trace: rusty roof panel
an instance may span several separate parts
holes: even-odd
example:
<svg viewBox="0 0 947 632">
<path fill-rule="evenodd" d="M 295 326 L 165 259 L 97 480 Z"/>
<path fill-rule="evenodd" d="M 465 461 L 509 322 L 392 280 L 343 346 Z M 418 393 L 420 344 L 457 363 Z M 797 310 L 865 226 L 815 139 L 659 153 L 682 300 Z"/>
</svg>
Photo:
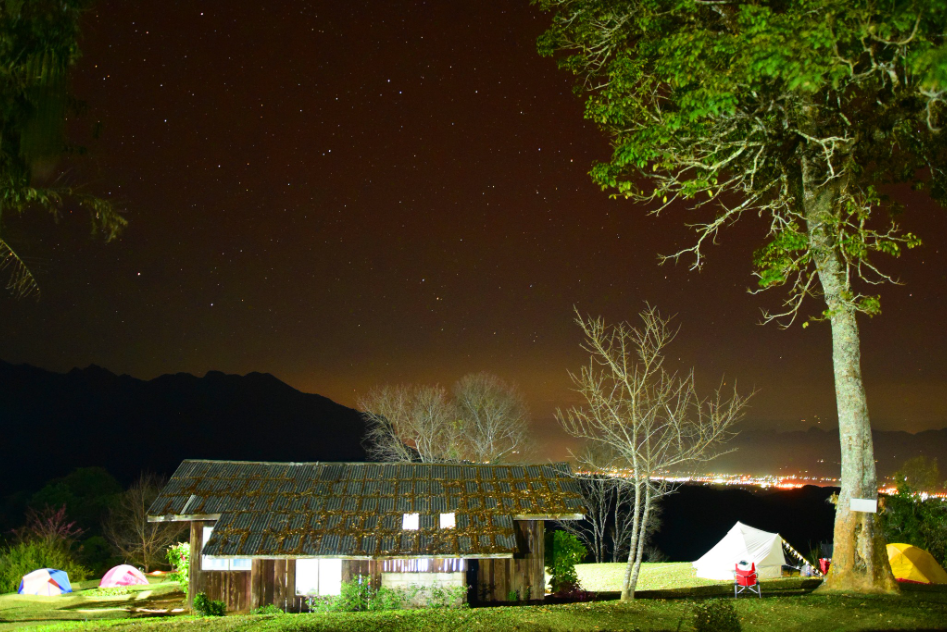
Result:
<svg viewBox="0 0 947 632">
<path fill-rule="evenodd" d="M 321 554 L 321 536 L 316 534 L 309 534 L 303 542 L 300 550 L 303 555 L 317 555 Z"/>
<path fill-rule="evenodd" d="M 359 544 L 362 554 L 369 555 L 373 555 L 377 553 L 379 542 L 379 538 L 377 535 L 371 534 L 362 537 Z"/>
<path fill-rule="evenodd" d="M 516 549 L 516 541 L 515 536 L 508 534 L 497 534 L 495 537 L 496 542 L 496 546 L 505 549 L 512 551 Z"/>
<path fill-rule="evenodd" d="M 584 513 L 584 504 L 575 481 L 570 479 L 567 466 L 506 466 L 467 464 L 291 464 L 185 461 L 149 510 L 149 515 L 171 519 L 209 513 L 220 514 L 213 541 L 206 544 L 222 555 L 254 556 L 293 555 L 342 555 L 342 549 L 358 555 L 471 555 L 511 552 L 512 516 L 523 512 L 551 516 Z M 401 530 L 403 513 L 420 513 L 420 532 L 405 532 Z M 439 530 L 438 513 L 456 512 L 457 530 Z M 356 540 L 341 542 L 346 535 Z"/>
<path fill-rule="evenodd" d="M 384 554 L 388 553 L 393 552 L 396 546 L 397 541 L 394 535 L 382 535 L 380 540 L 379 549 L 379 553 Z"/>
<path fill-rule="evenodd" d="M 297 534 L 291 534 L 283 540 L 279 551 L 287 554 L 297 552 L 300 548 L 301 540 L 301 536 Z"/>
</svg>

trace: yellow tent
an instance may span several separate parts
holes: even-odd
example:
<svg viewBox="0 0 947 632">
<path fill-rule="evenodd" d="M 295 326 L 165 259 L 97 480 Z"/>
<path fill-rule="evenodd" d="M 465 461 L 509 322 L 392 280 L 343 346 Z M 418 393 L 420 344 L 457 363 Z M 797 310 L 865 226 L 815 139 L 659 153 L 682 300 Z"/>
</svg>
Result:
<svg viewBox="0 0 947 632">
<path fill-rule="evenodd" d="M 912 545 L 900 543 L 887 544 L 886 550 L 894 576 L 899 581 L 928 584 L 947 584 L 947 573 L 929 552 Z"/>
</svg>

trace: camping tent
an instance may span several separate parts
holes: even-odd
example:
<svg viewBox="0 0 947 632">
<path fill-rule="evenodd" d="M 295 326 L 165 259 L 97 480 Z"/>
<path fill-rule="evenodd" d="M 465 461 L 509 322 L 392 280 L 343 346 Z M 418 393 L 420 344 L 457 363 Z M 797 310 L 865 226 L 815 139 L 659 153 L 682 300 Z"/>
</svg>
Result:
<svg viewBox="0 0 947 632">
<path fill-rule="evenodd" d="M 735 567 L 739 562 L 755 563 L 759 577 L 764 578 L 781 576 L 781 568 L 786 562 L 782 548 L 783 540 L 778 534 L 766 532 L 737 522 L 718 543 L 693 564 L 697 577 L 709 579 L 726 580 L 732 579 Z"/>
<path fill-rule="evenodd" d="M 947 573 L 930 553 L 912 545 L 901 543 L 887 544 L 886 550 L 893 574 L 898 581 L 905 582 L 929 584 L 947 584 Z"/>
<path fill-rule="evenodd" d="M 109 587 L 139 585 L 147 585 L 148 581 L 142 573 L 142 572 L 132 566 L 123 564 L 114 567 L 105 574 L 99 584 L 100 587 Z"/>
<path fill-rule="evenodd" d="M 72 592 L 71 586 L 66 572 L 55 569 L 44 568 L 36 570 L 22 577 L 18 592 L 19 594 L 53 596 L 62 594 Z"/>
</svg>

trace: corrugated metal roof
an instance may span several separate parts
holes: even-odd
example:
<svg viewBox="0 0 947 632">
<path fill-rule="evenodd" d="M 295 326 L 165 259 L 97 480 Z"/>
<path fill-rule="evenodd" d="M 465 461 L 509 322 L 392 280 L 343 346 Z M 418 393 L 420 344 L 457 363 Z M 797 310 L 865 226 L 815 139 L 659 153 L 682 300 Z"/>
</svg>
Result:
<svg viewBox="0 0 947 632">
<path fill-rule="evenodd" d="M 564 465 L 507 466 L 467 464 L 414 464 L 318 463 L 296 464 L 184 461 L 149 510 L 149 516 L 156 519 L 188 519 L 220 515 L 210 542 L 205 543 L 205 554 L 256 557 L 279 555 L 327 556 L 336 555 L 397 556 L 448 555 L 508 555 L 516 551 L 513 516 L 525 513 L 537 519 L 572 516 L 585 510 L 579 488 Z M 420 513 L 419 531 L 403 531 L 403 513 Z M 455 512 L 455 527 L 446 530 L 439 527 L 439 513 Z"/>
</svg>

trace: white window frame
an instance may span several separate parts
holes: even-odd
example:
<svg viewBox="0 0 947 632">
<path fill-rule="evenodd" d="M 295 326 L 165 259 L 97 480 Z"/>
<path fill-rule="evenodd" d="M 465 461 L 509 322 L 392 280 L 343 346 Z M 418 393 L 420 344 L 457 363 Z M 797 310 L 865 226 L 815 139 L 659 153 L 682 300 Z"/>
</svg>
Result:
<svg viewBox="0 0 947 632">
<path fill-rule="evenodd" d="M 296 567 L 296 584 L 294 588 L 297 595 L 337 596 L 341 593 L 342 573 L 342 560 L 337 558 L 299 558 L 295 559 Z"/>
</svg>

